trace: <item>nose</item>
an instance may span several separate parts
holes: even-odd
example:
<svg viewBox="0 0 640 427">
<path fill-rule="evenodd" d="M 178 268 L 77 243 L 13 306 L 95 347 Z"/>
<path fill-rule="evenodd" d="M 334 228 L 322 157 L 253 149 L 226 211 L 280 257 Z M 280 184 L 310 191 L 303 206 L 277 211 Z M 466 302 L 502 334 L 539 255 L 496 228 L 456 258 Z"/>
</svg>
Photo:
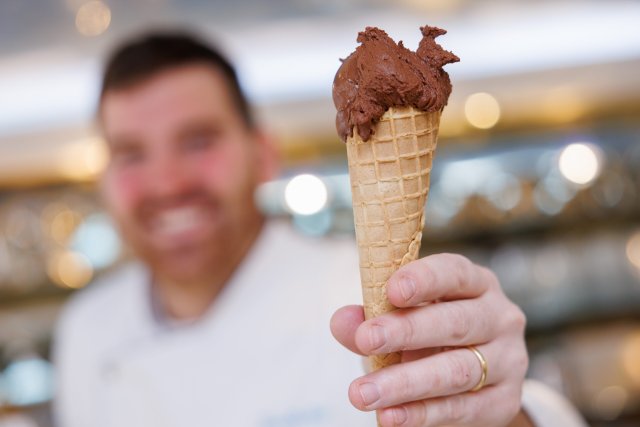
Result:
<svg viewBox="0 0 640 427">
<path fill-rule="evenodd" d="M 190 191 L 193 185 L 191 173 L 189 166 L 178 154 L 168 152 L 157 152 L 151 166 L 151 171 L 148 184 L 152 194 L 161 199 L 170 199 L 177 198 Z"/>
</svg>

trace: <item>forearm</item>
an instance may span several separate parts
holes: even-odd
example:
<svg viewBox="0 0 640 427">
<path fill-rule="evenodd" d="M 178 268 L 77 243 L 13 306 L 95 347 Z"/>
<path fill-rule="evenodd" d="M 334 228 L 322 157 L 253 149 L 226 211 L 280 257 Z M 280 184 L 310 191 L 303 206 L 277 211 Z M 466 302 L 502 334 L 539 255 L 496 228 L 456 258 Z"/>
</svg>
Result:
<svg viewBox="0 0 640 427">
<path fill-rule="evenodd" d="M 514 418 L 508 426 L 509 427 L 535 427 L 533 423 L 527 415 L 523 410 L 521 410 L 518 415 Z"/>
</svg>

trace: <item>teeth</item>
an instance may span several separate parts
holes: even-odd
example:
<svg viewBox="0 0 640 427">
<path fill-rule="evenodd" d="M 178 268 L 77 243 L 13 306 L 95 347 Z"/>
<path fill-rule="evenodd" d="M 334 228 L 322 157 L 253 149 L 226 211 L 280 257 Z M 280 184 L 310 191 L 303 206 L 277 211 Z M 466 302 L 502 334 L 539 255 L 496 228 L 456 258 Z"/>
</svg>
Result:
<svg viewBox="0 0 640 427">
<path fill-rule="evenodd" d="M 171 235 L 183 232 L 195 227 L 199 226 L 200 222 L 204 220 L 204 214 L 200 209 L 193 207 L 188 207 L 184 208 L 179 208 L 164 212 L 158 216 L 153 227 L 156 232 L 165 235 Z"/>
</svg>

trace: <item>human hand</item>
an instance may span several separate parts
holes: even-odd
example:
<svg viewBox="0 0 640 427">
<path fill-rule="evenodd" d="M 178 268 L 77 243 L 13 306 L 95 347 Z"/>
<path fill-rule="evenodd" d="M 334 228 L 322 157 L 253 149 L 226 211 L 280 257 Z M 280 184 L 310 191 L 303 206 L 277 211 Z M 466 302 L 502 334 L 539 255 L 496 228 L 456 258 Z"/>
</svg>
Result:
<svg viewBox="0 0 640 427">
<path fill-rule="evenodd" d="M 505 296 L 496 277 L 490 270 L 474 264 L 460 255 L 440 254 L 426 257 L 408 264 L 392 275 L 387 284 L 387 297 L 399 310 L 365 321 L 361 306 L 346 306 L 337 311 L 331 319 L 331 329 L 335 338 L 348 349 L 362 355 L 369 355 L 401 351 L 402 362 L 368 374 L 353 381 L 349 389 L 349 398 L 356 408 L 367 411 L 377 410 L 380 424 L 385 427 L 478 426 L 503 427 L 509 425 L 520 411 L 521 390 L 528 364 L 528 358 L 524 339 L 525 317 L 521 310 Z M 470 392 L 481 381 L 482 369 L 479 359 L 467 346 L 474 346 L 487 360 L 488 373 L 484 387 L 476 392 Z"/>
</svg>

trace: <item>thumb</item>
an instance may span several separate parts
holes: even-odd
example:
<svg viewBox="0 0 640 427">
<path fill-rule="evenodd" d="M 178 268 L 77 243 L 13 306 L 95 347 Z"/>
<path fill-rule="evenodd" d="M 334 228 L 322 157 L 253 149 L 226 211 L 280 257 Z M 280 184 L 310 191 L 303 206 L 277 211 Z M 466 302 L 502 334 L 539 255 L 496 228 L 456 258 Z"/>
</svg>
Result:
<svg viewBox="0 0 640 427">
<path fill-rule="evenodd" d="M 354 305 L 339 308 L 333 315 L 330 322 L 331 331 L 334 337 L 338 342 L 351 351 L 358 354 L 363 355 L 358 349 L 355 343 L 355 339 L 356 331 L 360 324 L 364 322 L 364 312 L 362 306 Z"/>
</svg>

